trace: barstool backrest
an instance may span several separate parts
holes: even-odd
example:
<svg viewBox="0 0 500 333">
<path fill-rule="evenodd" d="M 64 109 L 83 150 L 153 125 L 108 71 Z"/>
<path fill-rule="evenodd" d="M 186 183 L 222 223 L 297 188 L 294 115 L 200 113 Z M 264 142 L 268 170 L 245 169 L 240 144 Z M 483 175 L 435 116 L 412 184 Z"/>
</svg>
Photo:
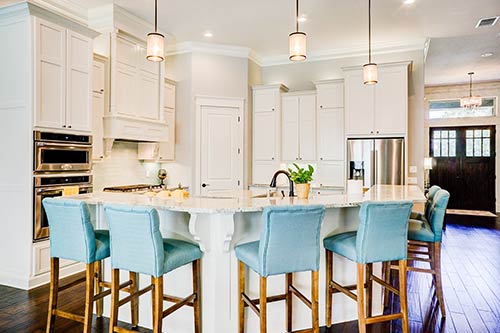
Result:
<svg viewBox="0 0 500 333">
<path fill-rule="evenodd" d="M 319 270 L 320 251 L 320 228 L 324 216 L 325 208 L 319 205 L 313 205 L 311 206 L 283 206 L 279 207 L 275 206 L 265 208 L 262 215 L 262 224 L 259 249 L 259 257 L 260 273 L 265 276 L 304 271 L 315 271 Z"/>
<path fill-rule="evenodd" d="M 112 204 L 106 204 L 104 209 L 109 226 L 110 236 L 111 267 L 117 269 L 122 269 L 154 276 L 157 277 L 163 275 L 164 255 L 163 239 L 159 227 L 159 216 L 157 210 L 150 207 L 132 206 Z"/>
<path fill-rule="evenodd" d="M 407 256 L 408 222 L 413 203 L 408 201 L 380 202 L 367 201 L 362 204 L 359 214 L 360 222 L 357 233 L 356 244 L 356 255 L 358 263 L 367 263 L 380 262 L 405 259 Z"/>
<path fill-rule="evenodd" d="M 441 242 L 442 238 L 442 231 L 444 223 L 448 201 L 450 196 L 449 192 L 441 188 L 434 196 L 431 206 L 429 210 L 429 214 L 427 218 L 430 224 L 435 237 L 434 242 Z"/>
<path fill-rule="evenodd" d="M 432 205 L 434 198 L 438 191 L 442 189 L 439 186 L 435 185 L 434 185 L 430 187 L 427 194 L 427 200 L 425 204 L 425 217 L 427 218 L 429 217 L 430 209 Z"/>
<path fill-rule="evenodd" d="M 43 203 L 44 209 L 47 215 L 50 233 L 50 252 L 52 257 L 62 258 L 87 263 L 91 263 L 95 261 L 95 256 L 96 246 L 94 230 L 91 222 L 89 206 L 84 202 L 75 200 L 70 200 L 50 198 L 44 198 Z"/>
</svg>

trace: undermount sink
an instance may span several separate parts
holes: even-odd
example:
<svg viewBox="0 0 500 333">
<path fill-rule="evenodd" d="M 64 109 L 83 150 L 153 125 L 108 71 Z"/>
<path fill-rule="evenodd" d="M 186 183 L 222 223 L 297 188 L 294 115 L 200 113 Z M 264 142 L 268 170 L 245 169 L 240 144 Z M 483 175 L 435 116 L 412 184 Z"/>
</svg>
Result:
<svg viewBox="0 0 500 333">
<path fill-rule="evenodd" d="M 253 194 L 252 198 L 260 198 L 277 197 L 282 197 L 281 193 L 275 192 L 271 192 L 268 194 L 269 193 L 265 193 L 254 195 Z M 287 196 L 286 194 L 285 196 Z"/>
</svg>

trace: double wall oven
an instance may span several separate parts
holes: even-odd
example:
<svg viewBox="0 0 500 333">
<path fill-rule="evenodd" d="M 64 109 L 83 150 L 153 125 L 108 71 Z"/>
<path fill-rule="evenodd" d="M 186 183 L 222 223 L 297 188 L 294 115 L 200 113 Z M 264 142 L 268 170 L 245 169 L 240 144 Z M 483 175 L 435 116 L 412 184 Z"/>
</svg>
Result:
<svg viewBox="0 0 500 333">
<path fill-rule="evenodd" d="M 34 224 L 33 237 L 34 241 L 42 240 L 49 237 L 49 231 L 47 217 L 42 204 L 43 198 L 62 196 L 68 187 L 77 187 L 80 194 L 92 192 L 91 158 L 92 150 L 92 136 L 81 135 L 54 133 L 34 131 L 34 192 Z"/>
</svg>

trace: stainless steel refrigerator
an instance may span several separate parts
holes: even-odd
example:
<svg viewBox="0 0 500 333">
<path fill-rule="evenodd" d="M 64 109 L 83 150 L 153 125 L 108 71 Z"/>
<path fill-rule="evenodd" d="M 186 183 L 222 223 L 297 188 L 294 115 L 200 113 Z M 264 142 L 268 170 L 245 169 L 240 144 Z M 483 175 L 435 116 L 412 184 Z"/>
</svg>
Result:
<svg viewBox="0 0 500 333">
<path fill-rule="evenodd" d="M 368 188 L 376 184 L 382 184 L 403 185 L 405 177 L 405 149 L 404 138 L 381 138 L 379 139 L 349 139 L 347 148 L 348 174 L 348 179 L 358 179 L 363 180 L 363 187 Z"/>
</svg>

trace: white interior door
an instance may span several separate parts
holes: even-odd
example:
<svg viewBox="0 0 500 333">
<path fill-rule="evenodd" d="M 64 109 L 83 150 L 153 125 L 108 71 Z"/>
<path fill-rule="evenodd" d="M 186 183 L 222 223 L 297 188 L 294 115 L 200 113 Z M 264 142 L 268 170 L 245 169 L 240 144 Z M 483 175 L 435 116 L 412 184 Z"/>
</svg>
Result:
<svg viewBox="0 0 500 333">
<path fill-rule="evenodd" d="M 226 107 L 208 106 L 202 105 L 200 109 L 201 115 L 201 136 L 200 191 L 201 195 L 215 195 L 223 191 L 241 189 L 242 187 L 242 165 L 241 160 L 242 152 L 241 133 L 242 135 L 241 116 L 241 110 L 233 107 Z"/>
</svg>

